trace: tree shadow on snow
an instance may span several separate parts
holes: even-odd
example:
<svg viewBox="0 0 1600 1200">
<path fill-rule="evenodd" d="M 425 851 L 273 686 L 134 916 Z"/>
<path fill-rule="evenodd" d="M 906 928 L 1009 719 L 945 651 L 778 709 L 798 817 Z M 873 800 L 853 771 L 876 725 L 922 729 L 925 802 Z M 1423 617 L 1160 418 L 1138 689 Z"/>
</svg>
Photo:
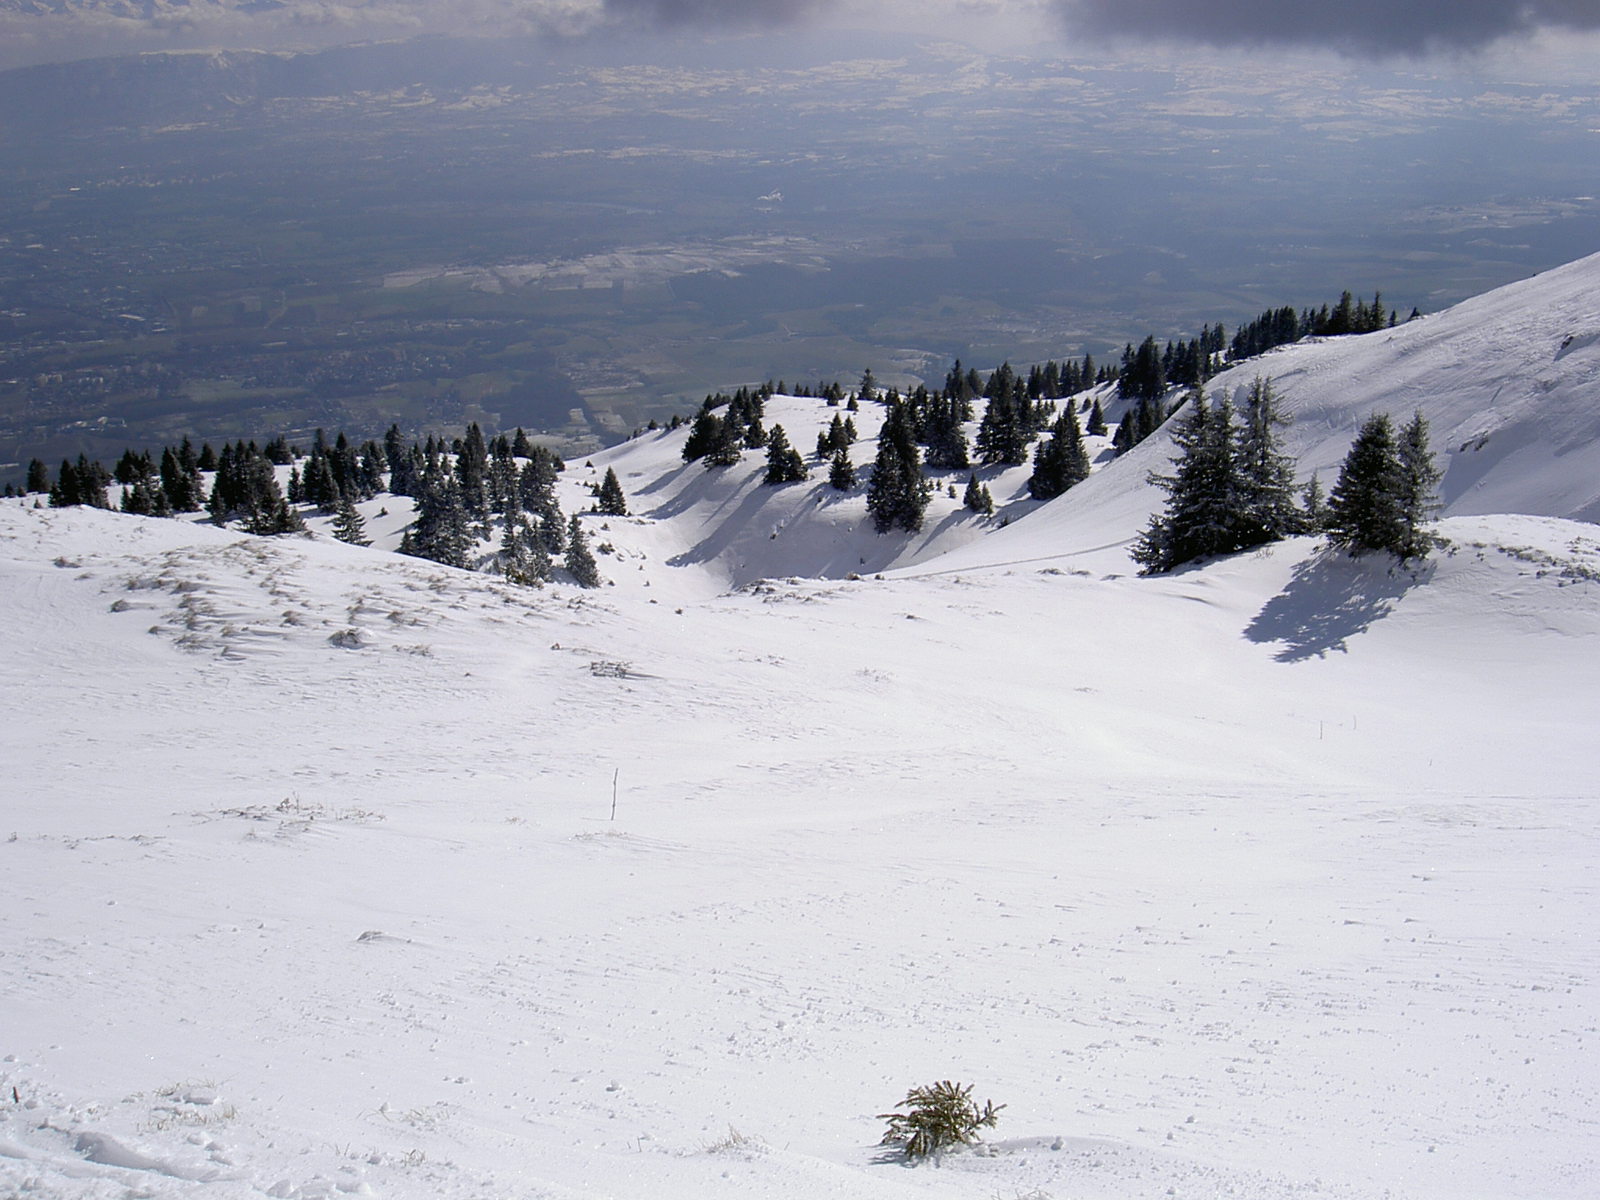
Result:
<svg viewBox="0 0 1600 1200">
<path fill-rule="evenodd" d="M 1372 554 L 1356 559 L 1343 552 L 1325 547 L 1296 566 L 1285 589 L 1268 601 L 1247 627 L 1244 634 L 1255 643 L 1283 643 L 1274 658 L 1283 662 L 1300 662 L 1336 651 L 1347 652 L 1349 639 L 1365 631 L 1390 613 L 1408 590 L 1431 579 L 1436 566 L 1431 562 L 1404 564 L 1390 554 Z"/>
</svg>

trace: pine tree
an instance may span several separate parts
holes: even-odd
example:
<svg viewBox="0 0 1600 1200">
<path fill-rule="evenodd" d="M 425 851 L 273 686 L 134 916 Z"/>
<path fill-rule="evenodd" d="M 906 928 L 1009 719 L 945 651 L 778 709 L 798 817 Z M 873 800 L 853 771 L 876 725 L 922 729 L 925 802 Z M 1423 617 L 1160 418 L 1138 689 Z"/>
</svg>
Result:
<svg viewBox="0 0 1600 1200">
<path fill-rule="evenodd" d="M 585 588 L 599 588 L 602 582 L 596 561 L 589 548 L 587 539 L 577 514 L 573 513 L 568 526 L 566 548 L 563 565 L 578 585 Z"/>
<path fill-rule="evenodd" d="M 174 509 L 179 512 L 192 512 L 201 509 L 202 483 L 196 468 L 192 466 L 185 467 L 183 456 L 168 447 L 163 450 L 160 462 L 159 472 L 162 489 L 167 495 Z M 194 455 L 191 447 L 187 454 L 192 465 Z"/>
<path fill-rule="evenodd" d="M 1326 529 L 1327 517 L 1327 506 L 1325 496 L 1318 475 L 1314 473 L 1302 489 L 1300 528 L 1306 533 L 1320 533 Z"/>
<path fill-rule="evenodd" d="M 856 472 L 846 448 L 840 448 L 834 452 L 829 471 L 829 485 L 839 491 L 847 491 L 852 489 L 856 482 Z"/>
<path fill-rule="evenodd" d="M 609 466 L 597 493 L 597 512 L 609 516 L 625 516 L 629 514 L 625 495 L 614 469 Z"/>
<path fill-rule="evenodd" d="M 802 481 L 808 477 L 802 456 L 790 445 L 786 433 L 781 425 L 774 425 L 768 437 L 767 452 L 767 466 L 763 482 L 768 485 L 780 485 L 785 483 Z"/>
<path fill-rule="evenodd" d="M 1037 447 L 1034 460 L 1034 471 L 1028 482 L 1030 494 L 1036 499 L 1043 501 L 1056 498 L 1089 476 L 1090 466 L 1074 407 L 1068 403 L 1053 426 L 1051 438 Z"/>
<path fill-rule="evenodd" d="M 1105 436 L 1108 430 L 1100 400 L 1098 396 L 1093 399 L 1086 428 L 1086 432 L 1091 436 Z"/>
<path fill-rule="evenodd" d="M 1242 513 L 1243 482 L 1237 462 L 1236 435 L 1231 405 L 1224 397 L 1213 407 L 1200 390 L 1190 399 L 1188 415 L 1171 436 L 1180 453 L 1172 476 L 1151 475 L 1149 480 L 1168 494 L 1164 513 L 1156 515 L 1136 543 L 1132 556 L 1146 574 L 1166 572 L 1197 558 L 1234 552 L 1247 544 L 1248 527 Z"/>
<path fill-rule="evenodd" d="M 737 464 L 742 459 L 743 439 L 743 427 L 731 405 L 730 409 L 717 426 L 715 443 L 703 459 L 707 467 L 725 467 Z"/>
<path fill-rule="evenodd" d="M 878 533 L 884 533 L 895 527 L 913 533 L 920 531 L 930 494 L 922 477 L 920 455 L 914 437 L 909 415 L 904 404 L 897 401 L 890 404 L 888 414 L 880 431 L 878 450 L 868 488 L 867 507 Z"/>
<path fill-rule="evenodd" d="M 1436 487 L 1442 476 L 1436 465 L 1430 448 L 1427 423 L 1419 409 L 1401 432 L 1397 448 L 1397 460 L 1399 475 L 1399 500 L 1403 530 L 1401 541 L 1395 551 L 1403 558 L 1425 558 L 1434 541 L 1422 528 L 1437 509 Z"/>
<path fill-rule="evenodd" d="M 246 530 L 254 535 L 267 536 L 304 531 L 304 524 L 299 514 L 287 504 L 280 493 L 246 520 Z"/>
<path fill-rule="evenodd" d="M 348 494 L 341 496 L 332 526 L 334 537 L 341 542 L 358 546 L 371 546 L 371 541 L 365 535 L 365 523 L 352 498 Z"/>
<path fill-rule="evenodd" d="M 1257 376 L 1251 385 L 1238 442 L 1238 464 L 1242 485 L 1241 501 L 1245 526 L 1242 547 L 1276 541 L 1298 532 L 1304 521 L 1295 503 L 1294 460 L 1280 451 L 1276 430 L 1289 422 L 1278 411 L 1277 398 L 1270 380 Z"/>
<path fill-rule="evenodd" d="M 1136 351 L 1130 344 L 1124 351 L 1123 366 L 1118 382 L 1119 395 L 1127 399 L 1146 400 L 1159 400 L 1167 389 L 1167 380 L 1161 353 L 1153 336 L 1148 336 Z"/>
<path fill-rule="evenodd" d="M 985 516 L 993 516 L 994 506 L 992 496 L 987 486 L 979 482 L 975 473 L 969 475 L 963 499 L 963 505 L 966 509 Z"/>
<path fill-rule="evenodd" d="M 1402 507 L 1403 480 L 1391 422 L 1387 414 L 1374 414 L 1365 421 L 1344 461 L 1329 500 L 1327 524 L 1330 542 L 1356 555 L 1372 550 L 1385 550 L 1400 553 L 1406 542 L 1406 517 Z"/>
<path fill-rule="evenodd" d="M 954 399 L 936 399 L 927 405 L 922 438 L 927 447 L 927 462 L 929 466 L 942 469 L 967 469 L 970 465 L 970 449 L 963 425 L 966 406 Z"/>
<path fill-rule="evenodd" d="M 456 455 L 455 469 L 461 492 L 462 503 L 470 517 L 481 520 L 488 516 L 487 482 L 488 460 L 485 440 L 479 424 L 473 421 L 469 426 Z"/>
<path fill-rule="evenodd" d="M 549 578 L 550 560 L 541 540 L 529 529 L 520 513 L 511 513 L 505 519 L 499 559 L 500 571 L 508 581 L 525 586 L 540 587 Z"/>
<path fill-rule="evenodd" d="M 473 541 L 469 526 L 469 517 L 463 503 L 459 483 L 453 474 L 438 470 L 422 479 L 417 500 L 417 516 L 401 547 L 401 552 L 458 568 L 466 568 Z"/>
</svg>

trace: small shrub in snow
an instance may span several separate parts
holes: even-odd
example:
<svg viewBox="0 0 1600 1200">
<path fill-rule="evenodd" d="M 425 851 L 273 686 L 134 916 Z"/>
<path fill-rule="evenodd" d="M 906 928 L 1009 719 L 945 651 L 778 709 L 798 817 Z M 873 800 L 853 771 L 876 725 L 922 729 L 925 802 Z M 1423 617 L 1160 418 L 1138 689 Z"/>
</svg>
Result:
<svg viewBox="0 0 1600 1200">
<path fill-rule="evenodd" d="M 921 1158 L 952 1146 L 973 1144 L 978 1141 L 978 1129 L 997 1125 L 999 1111 L 1006 1106 L 986 1101 L 981 1111 L 971 1098 L 971 1086 L 942 1081 L 932 1085 L 910 1089 L 900 1107 L 908 1111 L 878 1114 L 890 1124 L 879 1144 L 900 1147 L 908 1159 Z"/>
</svg>

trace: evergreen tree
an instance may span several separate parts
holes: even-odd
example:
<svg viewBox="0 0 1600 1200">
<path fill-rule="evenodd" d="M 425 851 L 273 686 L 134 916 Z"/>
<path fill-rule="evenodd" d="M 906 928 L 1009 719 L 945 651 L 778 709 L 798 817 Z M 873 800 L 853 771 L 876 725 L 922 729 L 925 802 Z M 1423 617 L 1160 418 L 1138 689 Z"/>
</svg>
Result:
<svg viewBox="0 0 1600 1200">
<path fill-rule="evenodd" d="M 1189 413 L 1172 435 L 1179 452 L 1172 476 L 1151 474 L 1150 480 L 1168 494 L 1164 513 L 1154 516 L 1131 553 L 1146 574 L 1165 572 L 1200 557 L 1230 553 L 1248 544 L 1249 528 L 1242 512 L 1243 482 L 1237 460 L 1233 410 L 1225 397 L 1213 407 L 1200 390 L 1189 401 Z"/>
<path fill-rule="evenodd" d="M 136 453 L 130 448 L 124 450 L 112 472 L 113 479 L 128 488 L 136 483 L 148 480 L 155 472 L 148 453 Z"/>
<path fill-rule="evenodd" d="M 64 458 L 55 484 L 50 490 L 49 496 L 51 507 L 66 507 L 80 505 L 102 508 L 111 507 L 106 488 L 113 479 L 100 462 L 87 459 L 86 455 L 80 453 L 75 464 Z"/>
<path fill-rule="evenodd" d="M 71 461 L 63 458 L 55 483 L 49 489 L 49 498 L 51 507 L 68 507 L 78 505 L 82 503 L 77 471 Z"/>
<path fill-rule="evenodd" d="M 742 459 L 743 439 L 743 426 L 731 409 L 718 424 L 716 440 L 704 459 L 706 467 L 725 467 L 737 464 Z"/>
<path fill-rule="evenodd" d="M 1119 395 L 1127 399 L 1151 401 L 1158 400 L 1166 393 L 1167 381 L 1161 354 L 1153 336 L 1147 336 L 1136 351 L 1130 344 L 1124 351 L 1123 366 L 1118 383 Z"/>
<path fill-rule="evenodd" d="M 509 513 L 505 520 L 499 558 L 500 571 L 509 582 L 536 587 L 542 586 L 549 576 L 550 560 L 541 540 L 529 529 L 520 513 Z"/>
<path fill-rule="evenodd" d="M 1344 461 L 1328 503 L 1327 529 L 1331 542 L 1355 555 L 1371 550 L 1384 550 L 1401 553 L 1406 544 L 1407 520 L 1401 504 L 1404 486 L 1391 421 L 1387 414 L 1374 414 L 1365 421 Z"/>
<path fill-rule="evenodd" d="M 976 448 L 980 462 L 986 465 L 1019 465 L 1027 460 L 1027 447 L 1031 439 L 1025 414 L 1019 412 L 1008 390 L 989 399 L 977 433 Z"/>
<path fill-rule="evenodd" d="M 627 516 L 628 512 L 626 498 L 614 468 L 608 468 L 597 493 L 597 512 L 609 516 Z"/>
<path fill-rule="evenodd" d="M 134 515 L 165 517 L 172 516 L 172 508 L 159 483 L 149 479 L 139 479 L 122 492 L 120 508 L 122 512 Z"/>
<path fill-rule="evenodd" d="M 913 533 L 920 531 L 930 492 L 922 477 L 920 455 L 915 441 L 909 415 L 903 402 L 890 403 L 888 414 L 880 431 L 878 450 L 867 494 L 867 507 L 878 533 L 884 533 L 895 527 Z"/>
<path fill-rule="evenodd" d="M 471 518 L 483 520 L 489 513 L 487 492 L 488 457 L 484 434 L 476 421 L 469 425 L 466 435 L 462 440 L 455 462 L 455 470 L 460 487 L 462 504 Z"/>
<path fill-rule="evenodd" d="M 782 425 L 774 425 L 769 436 L 767 448 L 767 466 L 763 482 L 768 485 L 775 485 L 806 480 L 807 473 L 802 456 L 790 444 Z"/>
<path fill-rule="evenodd" d="M 964 508 L 984 516 L 993 516 L 994 506 L 992 496 L 987 486 L 979 482 L 975 473 L 969 475 L 969 477 L 963 499 Z"/>
<path fill-rule="evenodd" d="M 403 553 L 459 568 L 469 566 L 469 554 L 474 541 L 470 529 L 470 519 L 463 502 L 459 482 L 453 474 L 437 468 L 433 473 L 424 477 L 419 488 L 416 518 L 406 533 L 400 548 Z"/>
<path fill-rule="evenodd" d="M 1399 502 L 1403 529 L 1401 541 L 1395 551 L 1403 558 L 1425 557 L 1434 541 L 1422 528 L 1437 509 L 1436 487 L 1442 476 L 1435 463 L 1429 444 L 1428 425 L 1419 409 L 1401 432 L 1397 447 L 1397 460 L 1399 480 Z"/>
<path fill-rule="evenodd" d="M 829 471 L 829 483 L 835 490 L 846 491 L 853 489 L 856 482 L 856 472 L 846 448 L 840 448 L 834 452 Z"/>
<path fill-rule="evenodd" d="M 931 400 L 926 409 L 922 439 L 927 447 L 927 461 L 929 466 L 942 469 L 965 469 L 970 466 L 970 450 L 963 424 L 965 418 L 962 414 L 971 408 L 951 398 Z"/>
<path fill-rule="evenodd" d="M 332 524 L 334 536 L 338 541 L 357 546 L 368 546 L 372 543 L 365 535 L 365 523 L 351 496 L 345 493 L 339 500 L 335 518 Z"/>
<path fill-rule="evenodd" d="M 267 536 L 304 531 L 304 524 L 298 513 L 289 506 L 280 492 L 276 497 L 246 520 L 246 530 L 254 535 Z"/>
<path fill-rule="evenodd" d="M 184 466 L 184 455 L 169 448 L 163 449 L 159 470 L 161 485 L 175 511 L 182 512 L 197 512 L 202 506 L 203 485 L 197 468 L 193 465 L 194 457 L 191 447 L 188 451 L 189 466 Z"/>
<path fill-rule="evenodd" d="M 879 386 L 870 367 L 868 367 L 864 372 L 857 390 L 861 399 L 870 401 L 875 398 Z"/>
<path fill-rule="evenodd" d="M 566 522 L 558 505 L 539 515 L 539 540 L 548 555 L 552 556 L 564 553 L 566 546 Z"/>
<path fill-rule="evenodd" d="M 1319 533 L 1325 531 L 1327 520 L 1327 506 L 1325 496 L 1318 475 L 1314 473 L 1302 490 L 1302 510 L 1300 524 L 1303 531 L 1309 533 Z"/>
<path fill-rule="evenodd" d="M 1105 420 L 1100 399 L 1097 395 L 1093 400 L 1085 432 L 1092 436 L 1105 436 L 1108 430 L 1107 424 Z"/>
<path fill-rule="evenodd" d="M 558 476 L 557 458 L 545 447 L 536 445 L 520 473 L 517 489 L 520 509 L 541 520 L 541 529 L 549 528 L 555 531 L 546 538 L 548 548 L 551 553 L 560 553 L 564 544 L 562 532 L 565 522 L 556 497 L 555 489 Z"/>
<path fill-rule="evenodd" d="M 598 588 L 602 582 L 597 565 L 580 522 L 578 514 L 574 513 L 571 518 L 567 533 L 567 542 L 563 565 L 579 586 L 586 588 Z"/>
<path fill-rule="evenodd" d="M 1238 465 L 1242 486 L 1241 500 L 1244 523 L 1244 546 L 1257 545 L 1282 539 L 1299 531 L 1304 520 L 1295 503 L 1294 462 L 1280 451 L 1276 430 L 1289 422 L 1278 411 L 1278 401 L 1270 380 L 1257 376 L 1251 385 L 1238 442 Z"/>
<path fill-rule="evenodd" d="M 1051 438 L 1037 447 L 1034 459 L 1034 471 L 1028 482 L 1030 494 L 1036 499 L 1042 501 L 1054 499 L 1088 477 L 1091 465 L 1083 445 L 1081 432 L 1073 405 L 1067 404 L 1053 427 Z"/>
<path fill-rule="evenodd" d="M 418 476 L 414 445 L 407 444 L 397 425 L 392 424 L 384 436 L 383 449 L 385 462 L 389 471 L 388 490 L 395 495 L 413 495 Z"/>
<path fill-rule="evenodd" d="M 25 486 L 26 493 L 47 493 L 50 489 L 50 482 L 48 468 L 39 458 L 32 458 L 28 465 Z"/>
</svg>

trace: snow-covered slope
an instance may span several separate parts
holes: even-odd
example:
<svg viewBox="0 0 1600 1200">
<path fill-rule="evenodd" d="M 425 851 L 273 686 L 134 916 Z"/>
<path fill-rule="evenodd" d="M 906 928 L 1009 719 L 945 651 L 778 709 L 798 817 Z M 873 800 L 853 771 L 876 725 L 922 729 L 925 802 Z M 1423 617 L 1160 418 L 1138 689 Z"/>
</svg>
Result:
<svg viewBox="0 0 1600 1200">
<path fill-rule="evenodd" d="M 173 522 L 3 506 L 7 820 L 0 844 L 0 970 L 4 977 L 0 1192 L 43 1196 L 816 1197 L 1050 1195 L 1585 1196 L 1600 1165 L 1588 1122 L 1597 1102 L 1594 854 L 1599 551 L 1588 527 L 1534 518 L 1447 521 L 1458 549 L 1412 577 L 1293 543 L 1162 581 L 1027 568 L 894 581 L 771 584 L 716 598 L 653 603 L 655 587 L 518 591 L 477 576 L 319 541 L 253 539 Z M 910 1173 L 878 1159 L 876 1119 L 913 1084 L 952 1076 L 1009 1105 L 992 1153 Z M 651 583 L 675 572 L 645 558 Z"/>
<path fill-rule="evenodd" d="M 992 492 L 998 511 L 984 518 L 961 507 L 968 470 L 928 471 L 935 485 L 922 532 L 914 536 L 875 534 L 865 506 L 865 490 L 884 414 L 882 405 L 868 402 L 852 413 L 818 399 L 775 395 L 765 403 L 765 425 L 783 427 L 789 442 L 806 454 L 810 479 L 773 488 L 764 484 L 765 460 L 763 451 L 746 450 L 741 464 L 711 469 L 702 462 L 683 463 L 681 453 L 688 429 L 654 431 L 574 465 L 566 496 L 578 508 L 592 502 L 580 484 L 597 481 L 609 466 L 618 472 L 632 511 L 647 518 L 656 531 L 651 536 L 672 542 L 671 564 L 702 569 L 722 586 L 741 586 L 762 578 L 791 576 L 839 578 L 921 563 L 977 541 L 1040 507 L 1026 491 L 1031 466 L 979 468 L 978 473 Z M 861 436 L 850 452 L 862 486 L 841 494 L 828 484 L 828 463 L 808 453 L 835 416 L 849 415 Z M 1091 454 L 1110 460 L 1108 438 L 1085 438 Z"/>
<path fill-rule="evenodd" d="M 1328 489 L 1362 421 L 1373 412 L 1387 412 L 1401 422 L 1420 409 L 1430 423 L 1432 444 L 1444 475 L 1439 494 L 1445 514 L 1517 513 L 1596 521 L 1600 515 L 1600 260 L 1600 253 L 1468 301 L 1435 315 L 1372 334 L 1301 342 L 1238 365 L 1210 382 L 1211 394 L 1228 393 L 1240 398 L 1257 376 L 1271 379 L 1294 423 L 1283 434 L 1284 449 L 1297 458 L 1302 480 L 1317 472 Z M 1167 471 L 1173 452 L 1169 429 L 1162 429 L 1115 464 L 1017 526 L 951 559 L 951 567 L 1024 558 L 1011 544 L 1048 542 L 1058 555 L 1091 559 L 1098 569 L 1126 560 L 1127 545 L 1160 506 L 1162 496 L 1145 482 L 1150 470 Z"/>
<path fill-rule="evenodd" d="M 0 1195 L 47 1197 L 749 1198 L 1238 1197 L 1579 1200 L 1600 1176 L 1600 952 L 1596 952 L 1600 724 L 1600 534 L 1560 515 L 1454 515 L 1440 525 L 1452 547 L 1410 571 L 1297 540 L 1161 578 L 1134 577 L 1115 542 L 1149 514 L 1150 444 L 1044 507 L 1020 498 L 1026 467 L 990 479 L 1004 513 L 984 521 L 941 492 L 922 538 L 878 538 L 823 481 L 761 488 L 757 455 L 719 472 L 681 464 L 679 433 L 648 435 L 569 470 L 563 505 L 614 464 L 637 516 L 587 519 L 609 587 L 531 589 L 317 537 L 257 539 L 200 525 L 0 502 L 0 750 L 8 789 L 0 835 Z M 1008 1106 L 987 1147 L 906 1171 L 873 1144 L 906 1088 L 948 1077 Z M 1266 360 L 1298 413 L 1302 450 L 1339 456 L 1367 406 L 1358 396 L 1317 432 L 1315 355 L 1441 354 L 1422 334 L 1470 328 L 1457 310 L 1389 334 L 1291 350 Z M 1583 410 L 1567 374 L 1592 351 L 1576 337 L 1555 365 L 1562 407 L 1508 407 L 1486 446 L 1555 444 L 1542 419 Z M 781 397 L 767 411 L 803 450 L 837 409 Z M 1475 494 L 1514 495 L 1527 459 L 1504 453 Z M 402 513 L 391 497 L 367 513 L 379 541 L 393 541 Z M 1442 446 L 1451 409 L 1426 401 Z M 855 461 L 871 459 L 869 404 Z"/>
</svg>

